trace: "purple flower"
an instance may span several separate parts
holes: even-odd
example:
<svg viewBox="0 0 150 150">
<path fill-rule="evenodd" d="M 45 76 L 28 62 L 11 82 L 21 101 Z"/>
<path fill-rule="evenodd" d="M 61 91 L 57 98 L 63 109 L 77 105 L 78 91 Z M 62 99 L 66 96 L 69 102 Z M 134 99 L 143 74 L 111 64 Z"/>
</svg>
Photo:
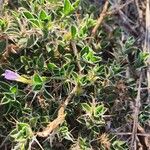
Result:
<svg viewBox="0 0 150 150">
<path fill-rule="evenodd" d="M 16 80 L 17 81 L 20 77 L 20 75 L 10 70 L 5 70 L 5 72 L 6 73 L 2 74 L 5 78 L 5 79 L 10 80 Z"/>
<path fill-rule="evenodd" d="M 29 78 L 28 78 L 21 76 L 17 73 L 10 70 L 5 70 L 5 73 L 1 75 L 4 76 L 5 79 L 15 81 L 21 82 L 27 84 L 32 84 L 32 80 Z"/>
</svg>

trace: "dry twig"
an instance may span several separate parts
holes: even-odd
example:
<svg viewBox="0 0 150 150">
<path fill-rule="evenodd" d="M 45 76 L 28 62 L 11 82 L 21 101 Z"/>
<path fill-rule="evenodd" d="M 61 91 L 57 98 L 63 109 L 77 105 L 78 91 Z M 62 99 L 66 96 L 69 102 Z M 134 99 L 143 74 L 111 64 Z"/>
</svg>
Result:
<svg viewBox="0 0 150 150">
<path fill-rule="evenodd" d="M 63 123 L 65 119 L 64 106 L 61 106 L 63 107 L 59 107 L 61 108 L 59 109 L 57 118 L 55 119 L 47 125 L 47 127 L 41 132 L 37 132 L 37 135 L 40 137 L 46 137 L 54 130 L 61 124 Z"/>
<path fill-rule="evenodd" d="M 107 0 L 106 1 L 103 8 L 102 12 L 101 12 L 96 24 L 92 31 L 92 37 L 95 37 L 96 33 L 98 29 L 102 23 L 103 19 L 108 15 L 111 15 L 117 13 L 126 6 L 133 2 L 133 0 L 131 0 L 122 5 L 121 5 L 117 7 L 115 6 L 116 7 L 111 10 L 107 12 L 109 3 L 109 1 Z"/>
<path fill-rule="evenodd" d="M 142 79 L 142 70 L 141 73 L 138 85 L 138 89 L 137 96 L 135 100 L 135 107 L 133 117 L 134 117 L 133 126 L 132 135 L 131 146 L 131 150 L 137 150 L 136 143 L 137 132 L 138 126 L 138 118 L 140 106 L 141 105 L 140 100 L 141 85 Z"/>
<path fill-rule="evenodd" d="M 36 134 L 37 136 L 42 137 L 46 137 L 60 125 L 65 121 L 65 109 L 70 101 L 71 101 L 75 94 L 77 89 L 77 86 L 75 86 L 71 92 L 70 92 L 68 96 L 64 102 L 64 104 L 59 108 L 57 118 L 53 120 L 53 121 L 49 123 L 45 129 L 42 130 L 44 131 L 38 132 Z"/>
<path fill-rule="evenodd" d="M 106 1 L 103 8 L 102 12 L 101 12 L 96 24 L 97 25 L 93 28 L 92 32 L 92 36 L 95 37 L 97 30 L 101 24 L 104 18 L 107 14 L 108 13 L 106 13 L 108 9 L 109 1 L 107 0 Z"/>
<path fill-rule="evenodd" d="M 145 52 L 149 54 L 149 57 L 147 61 L 147 74 L 148 88 L 148 100 L 147 100 L 149 104 L 150 102 L 150 0 L 146 0 L 146 27 L 145 40 L 144 49 L 143 47 L 144 51 Z"/>
<path fill-rule="evenodd" d="M 150 138 L 150 134 L 145 132 L 144 128 L 142 128 L 138 123 L 137 126 L 137 134 L 136 134 L 138 138 L 137 141 L 138 139 L 138 146 L 139 144 L 141 148 L 142 147 L 143 150 L 147 150 L 150 149 L 150 142 L 149 144 Z M 120 133 L 114 133 L 114 134 L 122 136 L 129 136 L 134 134 L 130 132 L 122 132 Z"/>
<path fill-rule="evenodd" d="M 108 14 L 106 15 L 111 15 L 116 13 L 128 5 L 133 2 L 133 0 L 129 0 L 131 1 L 128 1 L 124 4 L 121 5 L 117 7 L 115 5 L 115 8 L 114 8 L 106 13 Z"/>
</svg>

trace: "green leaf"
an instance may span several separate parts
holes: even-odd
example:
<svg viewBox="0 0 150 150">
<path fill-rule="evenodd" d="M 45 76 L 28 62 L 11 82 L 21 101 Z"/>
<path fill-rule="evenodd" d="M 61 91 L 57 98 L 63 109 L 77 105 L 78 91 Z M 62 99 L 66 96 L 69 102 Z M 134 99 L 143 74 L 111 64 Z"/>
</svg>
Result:
<svg viewBox="0 0 150 150">
<path fill-rule="evenodd" d="M 79 79 L 79 76 L 74 70 L 71 75 L 72 75 L 74 81 L 75 80 L 77 83 Z"/>
<path fill-rule="evenodd" d="M 10 85 L 5 82 L 0 81 L 0 88 L 6 92 L 7 91 L 9 91 L 10 87 Z"/>
<path fill-rule="evenodd" d="M 125 48 L 127 49 L 131 47 L 135 42 L 135 41 L 134 37 L 129 37 L 125 43 Z"/>
<path fill-rule="evenodd" d="M 0 54 L 4 52 L 3 51 L 5 50 L 6 47 L 6 44 L 5 40 L 1 40 L 0 43 Z"/>
<path fill-rule="evenodd" d="M 7 97 L 9 99 L 14 100 L 14 95 L 10 93 L 5 93 L 5 97 Z"/>
<path fill-rule="evenodd" d="M 45 0 L 38 0 L 38 1 L 42 6 L 44 4 Z"/>
<path fill-rule="evenodd" d="M 25 38 L 20 38 L 18 42 L 18 45 L 21 47 L 26 47 L 27 41 L 29 39 Z"/>
<path fill-rule="evenodd" d="M 73 12 L 74 10 L 74 8 L 69 0 L 64 0 L 64 10 L 63 8 L 64 12 L 65 17 L 66 16 Z"/>
<path fill-rule="evenodd" d="M 76 36 L 77 34 L 77 28 L 75 26 L 71 26 L 71 33 L 73 40 Z"/>
<path fill-rule="evenodd" d="M 40 84 L 38 84 L 33 87 L 33 91 L 40 91 L 41 90 L 43 86 Z"/>
<path fill-rule="evenodd" d="M 91 113 L 92 111 L 92 107 L 86 103 L 82 103 L 81 105 L 83 110 L 87 112 L 87 113 Z"/>
<path fill-rule="evenodd" d="M 39 20 L 35 19 L 30 19 L 29 21 L 34 27 L 41 28 L 41 24 L 40 24 Z"/>
<path fill-rule="evenodd" d="M 18 87 L 16 86 L 14 86 L 10 88 L 11 93 L 16 94 L 18 91 Z"/>
<path fill-rule="evenodd" d="M 91 63 L 91 64 L 99 62 L 101 59 L 101 57 L 97 56 L 95 56 L 95 52 L 89 47 L 87 46 L 83 48 L 81 52 L 81 55 L 83 59 L 89 63 Z"/>
<path fill-rule="evenodd" d="M 72 5 L 74 8 L 75 9 L 79 6 L 80 2 L 80 0 L 76 0 Z"/>
<path fill-rule="evenodd" d="M 30 121 L 30 126 L 35 127 L 35 129 L 38 121 L 38 118 L 36 117 L 32 117 L 31 119 L 30 117 L 29 123 Z"/>
<path fill-rule="evenodd" d="M 50 71 L 55 70 L 53 69 L 58 69 L 58 67 L 53 63 L 48 63 L 47 66 Z"/>
<path fill-rule="evenodd" d="M 113 142 L 112 145 L 115 150 L 124 150 L 125 149 L 124 146 L 125 143 L 126 142 L 117 140 Z"/>
<path fill-rule="evenodd" d="M 50 94 L 50 92 L 45 89 L 44 88 L 43 96 L 47 99 L 54 99 L 52 100 L 56 99 Z"/>
<path fill-rule="evenodd" d="M 10 103 L 12 100 L 8 98 L 7 98 L 5 95 L 2 99 L 0 104 L 3 105 Z"/>
<path fill-rule="evenodd" d="M 37 74 L 36 73 L 33 77 L 33 80 L 35 84 L 42 84 L 43 81 L 41 77 Z"/>
<path fill-rule="evenodd" d="M 30 60 L 29 58 L 25 56 L 21 56 L 20 59 L 22 64 L 23 63 L 24 65 L 28 65 Z"/>
<path fill-rule="evenodd" d="M 95 117 L 99 117 L 104 114 L 107 110 L 104 106 L 105 105 L 98 105 L 100 106 L 96 106 L 94 114 Z"/>
<path fill-rule="evenodd" d="M 24 142 L 31 138 L 33 135 L 31 128 L 28 124 L 19 122 L 16 127 L 11 133 L 12 134 L 10 134 L 12 138 L 15 138 L 13 139 L 17 142 Z"/>
<path fill-rule="evenodd" d="M 5 30 L 5 28 L 7 27 L 7 23 L 8 24 L 6 20 L 4 20 L 0 19 L 0 28 L 1 30 Z"/>
<path fill-rule="evenodd" d="M 37 35 L 33 33 L 34 34 L 31 34 L 28 38 L 26 43 L 27 45 L 27 47 L 31 47 L 35 45 L 37 43 L 38 39 Z"/>
<path fill-rule="evenodd" d="M 44 21 L 45 20 L 49 20 L 50 16 L 49 18 L 48 14 L 43 10 L 42 9 L 39 15 L 40 20 Z"/>
<path fill-rule="evenodd" d="M 40 67 L 38 68 L 42 70 L 44 67 L 44 58 L 42 53 L 37 60 L 37 66 Z"/>
<path fill-rule="evenodd" d="M 34 19 L 34 16 L 28 11 L 24 11 L 23 14 L 27 19 Z"/>
<path fill-rule="evenodd" d="M 66 69 L 66 71 L 67 75 L 71 74 L 75 68 L 75 65 L 73 64 L 69 64 Z"/>
</svg>

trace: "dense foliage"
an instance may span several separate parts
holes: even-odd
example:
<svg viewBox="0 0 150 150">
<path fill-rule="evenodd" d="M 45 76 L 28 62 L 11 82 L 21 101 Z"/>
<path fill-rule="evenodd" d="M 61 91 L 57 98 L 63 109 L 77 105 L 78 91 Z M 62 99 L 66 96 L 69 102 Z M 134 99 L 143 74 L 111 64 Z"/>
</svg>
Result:
<svg viewBox="0 0 150 150">
<path fill-rule="evenodd" d="M 64 149 L 77 150 L 110 150 L 122 150 L 129 149 L 131 141 L 130 138 L 131 134 L 122 134 L 128 132 L 132 133 L 134 118 L 135 100 L 137 99 L 139 84 L 142 86 L 141 95 L 141 108 L 138 117 L 138 133 L 148 133 L 150 115 L 149 113 L 150 107 L 147 100 L 148 93 L 146 89 L 147 83 L 145 72 L 147 65 L 146 61 L 150 54 L 142 51 L 142 46 L 138 43 L 142 43 L 142 39 L 139 40 L 136 35 L 126 31 L 120 24 L 119 18 L 116 14 L 110 15 L 106 15 L 102 24 L 97 30 L 96 35 L 92 35 L 92 29 L 96 26 L 99 13 L 103 8 L 104 2 L 100 1 L 95 2 L 83 0 L 21 0 L 18 2 L 8 1 L 3 4 L 3 10 L 1 11 L 0 24 L 1 33 L 0 38 L 0 74 L 10 70 L 16 72 L 20 80 L 13 81 L 0 76 L 0 149 L 4 148 L 18 150 L 37 149 L 51 150 Z M 114 5 L 111 2 L 108 9 L 113 10 Z M 141 73 L 143 79 L 141 84 Z"/>
</svg>

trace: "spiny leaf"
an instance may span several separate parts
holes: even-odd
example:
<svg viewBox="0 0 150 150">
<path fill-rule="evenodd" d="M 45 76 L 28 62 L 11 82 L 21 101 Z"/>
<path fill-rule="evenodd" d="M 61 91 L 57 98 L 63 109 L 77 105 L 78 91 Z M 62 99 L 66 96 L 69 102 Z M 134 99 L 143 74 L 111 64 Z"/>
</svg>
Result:
<svg viewBox="0 0 150 150">
<path fill-rule="evenodd" d="M 73 12 L 74 10 L 74 8 L 69 0 L 64 0 L 64 15 L 66 16 Z"/>
</svg>

